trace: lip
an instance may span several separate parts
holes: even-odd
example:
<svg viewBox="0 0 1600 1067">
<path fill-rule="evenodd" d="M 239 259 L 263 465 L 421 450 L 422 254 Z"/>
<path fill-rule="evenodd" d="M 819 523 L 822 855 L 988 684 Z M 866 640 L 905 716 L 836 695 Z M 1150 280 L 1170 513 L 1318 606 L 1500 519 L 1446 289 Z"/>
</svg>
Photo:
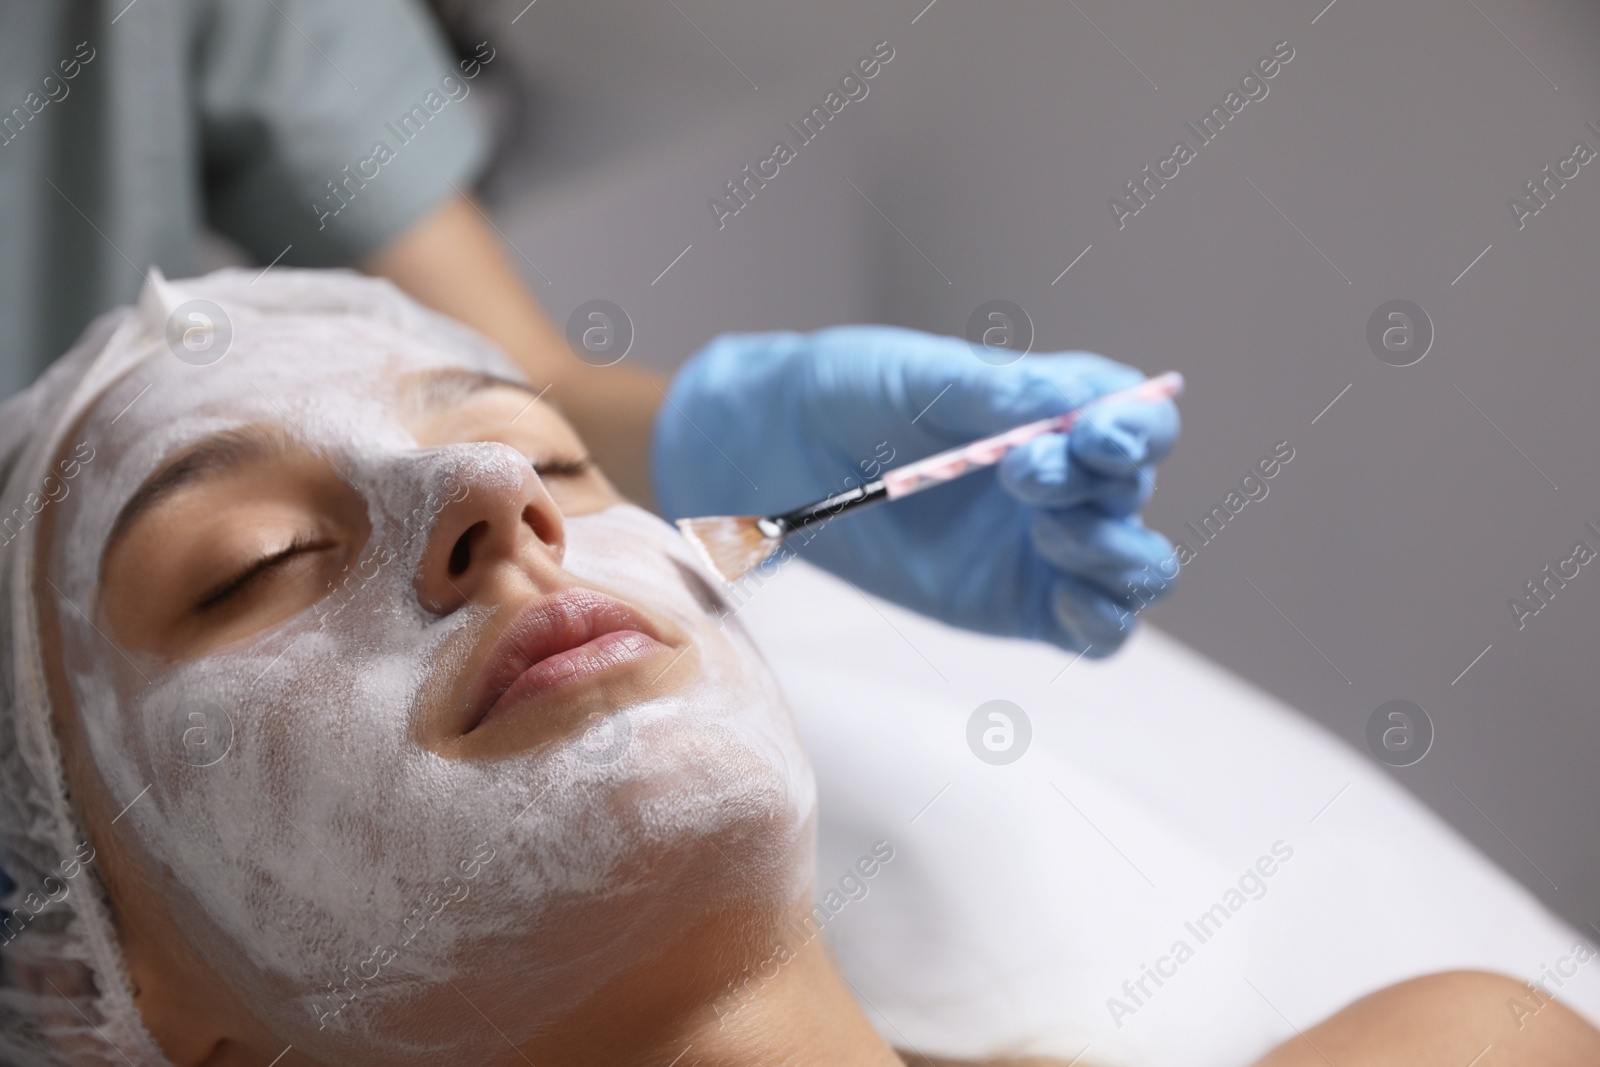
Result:
<svg viewBox="0 0 1600 1067">
<path fill-rule="evenodd" d="M 659 627 L 643 613 L 622 601 L 593 590 L 576 588 L 533 599 L 512 618 L 484 662 L 482 679 L 461 732 L 466 733 L 552 695 L 613 674 L 671 649 Z"/>
</svg>

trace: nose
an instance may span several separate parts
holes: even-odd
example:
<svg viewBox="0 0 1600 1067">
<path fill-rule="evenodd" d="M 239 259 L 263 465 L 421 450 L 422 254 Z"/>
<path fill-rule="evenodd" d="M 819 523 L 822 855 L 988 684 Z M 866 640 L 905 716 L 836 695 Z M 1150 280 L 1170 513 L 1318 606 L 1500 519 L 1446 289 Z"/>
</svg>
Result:
<svg viewBox="0 0 1600 1067">
<path fill-rule="evenodd" d="M 492 595 L 492 586 L 512 576 L 554 590 L 559 583 L 557 572 L 565 550 L 564 519 L 529 460 L 508 446 L 489 445 L 475 447 L 505 452 L 490 462 L 462 463 L 458 469 L 453 490 L 445 496 L 421 557 L 415 583 L 419 602 L 430 612 L 444 616 L 473 601 Z"/>
</svg>

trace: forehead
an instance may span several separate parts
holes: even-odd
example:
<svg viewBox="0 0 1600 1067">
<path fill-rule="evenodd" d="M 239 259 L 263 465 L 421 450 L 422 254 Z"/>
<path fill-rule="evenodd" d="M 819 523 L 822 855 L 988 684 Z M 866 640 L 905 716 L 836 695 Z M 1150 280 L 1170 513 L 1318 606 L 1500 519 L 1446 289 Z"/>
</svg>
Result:
<svg viewBox="0 0 1600 1067">
<path fill-rule="evenodd" d="M 219 361 L 202 366 L 184 362 L 161 345 L 98 400 L 83 427 L 120 454 L 136 451 L 142 442 L 169 437 L 177 424 L 190 429 L 218 421 L 308 421 L 323 429 L 393 414 L 402 382 L 427 371 L 454 369 L 521 377 L 487 346 L 459 343 L 463 338 L 417 335 L 373 319 L 339 314 L 276 315 L 236 321 L 231 345 Z"/>
<path fill-rule="evenodd" d="M 371 318 L 342 314 L 275 314 L 235 318 L 232 342 L 221 359 L 206 366 L 184 362 L 160 343 L 93 404 L 75 432 L 64 441 L 60 456 L 94 457 L 75 470 L 76 485 L 64 503 L 75 554 L 93 554 L 120 506 L 169 457 L 206 436 L 263 423 L 282 425 L 290 436 L 318 448 L 414 448 L 404 422 L 414 382 L 443 372 L 462 371 L 520 380 L 521 375 L 487 345 L 463 333 L 406 331 Z"/>
</svg>

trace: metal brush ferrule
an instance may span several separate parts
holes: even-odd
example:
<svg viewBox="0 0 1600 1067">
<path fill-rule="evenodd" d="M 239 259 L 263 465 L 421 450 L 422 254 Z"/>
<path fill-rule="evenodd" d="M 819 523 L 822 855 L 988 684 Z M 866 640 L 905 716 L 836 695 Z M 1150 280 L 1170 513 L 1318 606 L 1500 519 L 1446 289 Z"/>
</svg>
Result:
<svg viewBox="0 0 1600 1067">
<path fill-rule="evenodd" d="M 763 534 L 767 533 L 766 523 L 772 523 L 783 534 L 802 528 L 818 524 L 846 511 L 870 504 L 887 498 L 886 486 L 882 478 L 829 496 L 821 500 L 784 514 L 761 520 Z"/>
</svg>

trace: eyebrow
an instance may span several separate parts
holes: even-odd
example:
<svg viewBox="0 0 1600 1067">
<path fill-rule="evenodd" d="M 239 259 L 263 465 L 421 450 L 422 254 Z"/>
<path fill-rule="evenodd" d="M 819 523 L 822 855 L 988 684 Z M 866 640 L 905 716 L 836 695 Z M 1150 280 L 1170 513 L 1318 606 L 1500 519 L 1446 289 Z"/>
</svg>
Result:
<svg viewBox="0 0 1600 1067">
<path fill-rule="evenodd" d="M 105 559 L 118 541 L 140 517 L 174 494 L 199 482 L 260 459 L 283 454 L 287 449 L 287 438 L 281 427 L 263 425 L 219 432 L 202 439 L 171 460 L 145 481 L 121 508 L 109 532 L 101 559 Z"/>
<path fill-rule="evenodd" d="M 551 387 L 536 391 L 529 383 L 498 375 L 461 368 L 446 368 L 428 373 L 413 386 L 414 401 L 427 411 L 460 403 L 476 393 L 495 388 L 508 387 L 528 395 L 530 400 L 512 421 L 516 420 L 536 402 L 542 401 L 554 410 L 560 410 L 552 402 L 544 399 Z M 580 476 L 591 468 L 592 459 L 581 449 L 577 454 L 534 459 L 533 468 L 542 477 Z"/>
<path fill-rule="evenodd" d="M 447 368 L 432 372 L 421 378 L 415 387 L 414 397 L 424 410 L 431 410 L 460 402 L 479 392 L 495 388 L 512 388 L 536 398 L 544 395 L 525 382 L 495 374 L 459 368 Z"/>
</svg>

